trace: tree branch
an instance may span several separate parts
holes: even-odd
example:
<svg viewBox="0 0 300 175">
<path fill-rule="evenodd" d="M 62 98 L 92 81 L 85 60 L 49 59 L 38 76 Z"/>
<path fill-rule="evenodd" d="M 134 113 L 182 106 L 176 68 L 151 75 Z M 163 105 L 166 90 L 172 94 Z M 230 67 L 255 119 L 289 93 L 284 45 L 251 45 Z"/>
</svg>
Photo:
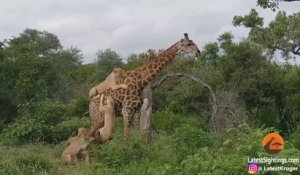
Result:
<svg viewBox="0 0 300 175">
<path fill-rule="evenodd" d="M 293 50 L 292 53 L 296 55 L 299 55 L 300 57 L 300 46 L 296 46 Z M 298 47 L 297 49 L 295 48 Z M 299 1 L 300 1 L 300 0 L 299 0 Z"/>
<path fill-rule="evenodd" d="M 201 84 L 208 89 L 212 98 L 212 107 L 213 117 L 217 112 L 217 102 L 215 93 L 212 88 L 208 84 L 201 80 L 197 78 L 192 75 L 184 73 L 169 73 L 171 74 L 167 74 L 164 76 L 158 81 L 151 84 L 151 88 L 155 89 L 155 88 L 159 86 L 167 79 L 171 77 L 177 76 L 181 76 L 192 79 L 192 80 Z"/>
</svg>

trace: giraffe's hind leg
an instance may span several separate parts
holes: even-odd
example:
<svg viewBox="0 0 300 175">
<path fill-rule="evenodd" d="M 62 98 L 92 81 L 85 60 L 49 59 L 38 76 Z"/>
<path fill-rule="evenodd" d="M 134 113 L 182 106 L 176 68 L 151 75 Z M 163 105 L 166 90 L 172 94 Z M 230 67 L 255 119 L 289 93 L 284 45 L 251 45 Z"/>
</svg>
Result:
<svg viewBox="0 0 300 175">
<path fill-rule="evenodd" d="M 124 135 L 125 139 L 128 137 L 129 133 L 129 129 L 132 124 L 134 113 L 135 115 L 136 109 L 140 106 L 141 102 L 140 104 L 140 100 L 138 97 L 134 99 L 134 101 L 128 103 L 124 103 L 126 104 L 124 105 L 121 112 L 123 117 L 124 129 Z"/>
<path fill-rule="evenodd" d="M 131 125 L 132 121 L 132 116 L 133 118 L 134 111 L 130 110 L 132 109 L 126 108 L 124 109 L 123 107 L 122 112 L 123 119 L 124 129 L 124 136 L 126 140 L 129 134 L 129 129 Z"/>
</svg>

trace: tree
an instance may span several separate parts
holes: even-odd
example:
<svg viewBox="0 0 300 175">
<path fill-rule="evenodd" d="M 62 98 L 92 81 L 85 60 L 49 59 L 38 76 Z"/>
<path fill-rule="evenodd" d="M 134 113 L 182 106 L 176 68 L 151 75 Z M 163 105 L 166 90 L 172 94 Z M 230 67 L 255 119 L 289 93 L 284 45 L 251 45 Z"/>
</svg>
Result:
<svg viewBox="0 0 300 175">
<path fill-rule="evenodd" d="M 34 101 L 40 101 L 49 98 L 55 99 L 60 101 L 67 102 L 74 94 L 74 84 L 71 76 L 71 72 L 76 70 L 81 64 L 81 55 L 79 49 L 72 48 L 64 50 L 56 36 L 45 31 L 40 31 L 33 29 L 27 29 L 18 36 L 0 42 L 0 102 L 0 108 L 10 110 L 10 112 L 5 112 L 5 117 L 7 117 L 7 113 L 15 114 L 17 108 L 23 105 L 25 105 Z"/>
<path fill-rule="evenodd" d="M 250 15 L 246 15 L 242 17 L 243 16 L 234 16 L 233 20 L 233 24 L 234 26 L 238 26 L 242 25 L 249 28 L 261 28 L 263 25 L 263 18 L 262 18 L 258 16 L 258 12 L 254 9 L 251 9 L 250 13 L 248 14 Z"/>
<path fill-rule="evenodd" d="M 285 12 L 278 12 L 277 16 L 276 16 L 275 20 L 271 21 L 267 27 L 263 27 L 263 19 L 259 17 L 257 12 L 252 9 L 249 15 L 241 16 L 235 16 L 233 20 L 234 26 L 244 26 L 250 28 L 251 30 L 249 34 L 249 40 L 256 43 L 257 45 L 261 45 L 261 47 L 266 48 L 269 54 L 273 55 L 276 50 L 280 50 L 285 59 L 289 59 L 291 53 L 295 55 L 300 55 L 300 30 L 299 32 L 300 24 L 300 12 L 287 16 Z"/>
<path fill-rule="evenodd" d="M 279 2 L 282 1 L 287 2 L 300 1 L 300 0 L 257 0 L 257 5 L 260 6 L 265 9 L 268 8 L 272 9 L 273 11 L 277 10 L 275 9 L 278 8 Z"/>
<path fill-rule="evenodd" d="M 118 67 L 119 67 L 123 64 L 121 56 L 116 52 L 110 49 L 107 49 L 103 51 L 102 50 L 98 51 L 96 55 L 97 55 L 97 63 L 98 67 L 102 69 L 105 72 L 110 72 L 113 68 Z"/>
<path fill-rule="evenodd" d="M 121 67 L 123 64 L 121 56 L 115 51 L 110 49 L 103 50 L 105 51 L 99 50 L 96 54 L 96 62 L 98 70 L 92 77 L 93 81 L 97 81 L 102 80 L 108 75 L 112 72 L 113 68 Z"/>
<path fill-rule="evenodd" d="M 58 50 L 62 49 L 62 47 L 57 37 L 57 36 L 54 35 L 45 31 L 40 31 L 33 29 L 27 29 L 17 37 L 13 37 L 12 39 L 6 40 L 4 42 L 5 44 L 6 56 L 13 59 L 14 58 L 27 57 L 27 58 L 31 56 L 41 57 L 45 57 L 50 55 L 58 51 Z"/>
</svg>

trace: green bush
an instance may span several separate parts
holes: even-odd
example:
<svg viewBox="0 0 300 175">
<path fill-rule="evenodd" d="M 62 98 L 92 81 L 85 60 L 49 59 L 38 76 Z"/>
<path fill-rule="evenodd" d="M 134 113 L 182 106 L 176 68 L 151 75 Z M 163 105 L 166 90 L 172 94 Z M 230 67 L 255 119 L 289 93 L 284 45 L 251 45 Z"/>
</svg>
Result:
<svg viewBox="0 0 300 175">
<path fill-rule="evenodd" d="M 69 137 L 72 132 L 77 132 L 79 127 L 86 127 L 88 123 L 88 119 L 86 118 L 78 119 L 80 118 L 70 118 L 70 112 L 67 106 L 56 102 L 48 101 L 42 101 L 44 102 L 34 103 L 19 109 L 22 114 L 22 118 L 13 123 L 9 124 L 3 131 L 1 135 L 3 139 L 5 144 L 9 144 L 11 145 L 15 144 L 19 145 L 27 143 L 37 142 L 56 143 L 65 139 Z"/>
<path fill-rule="evenodd" d="M 53 164 L 47 159 L 43 157 L 36 155 L 28 155 L 30 156 L 26 156 L 18 158 L 17 157 L 16 163 L 19 168 L 23 173 L 24 174 L 30 174 L 34 175 L 38 173 L 48 173 L 53 168 Z"/>
<path fill-rule="evenodd" d="M 188 156 L 186 160 L 182 161 L 181 165 L 180 170 L 182 174 L 198 174 L 205 175 L 226 174 L 238 175 L 245 171 L 246 173 L 246 166 L 247 158 L 242 155 L 236 153 L 224 154 L 221 153 L 216 150 L 215 151 L 206 147 L 201 149 L 200 149 L 198 153 L 194 155 Z"/>
<path fill-rule="evenodd" d="M 68 106 L 54 101 L 47 100 L 40 102 L 36 103 L 32 103 L 28 105 L 23 107 L 18 111 L 21 115 L 23 118 L 27 118 L 31 119 L 34 118 L 44 122 L 48 124 L 49 125 L 54 125 L 69 118 L 71 115 L 70 110 L 68 110 Z"/>
<path fill-rule="evenodd" d="M 75 117 L 69 120 L 65 121 L 64 121 L 58 124 L 53 127 L 53 134 L 52 132 L 53 141 L 56 143 L 60 142 L 67 139 L 69 137 L 74 133 L 77 133 L 78 129 L 78 128 L 85 127 L 83 128 L 88 128 L 89 124 L 89 119 L 87 118 L 81 118 Z"/>
<path fill-rule="evenodd" d="M 127 143 L 119 143 L 121 142 L 125 142 L 121 139 L 123 139 L 123 135 L 122 134 L 118 135 L 115 135 L 114 137 L 109 143 L 101 145 L 101 148 L 97 147 L 96 146 L 93 150 L 94 155 L 97 160 L 98 161 L 107 167 L 116 171 L 120 171 L 124 166 L 131 164 L 131 163 L 140 161 L 145 156 L 146 150 L 139 133 L 136 131 L 132 130 L 130 134 L 130 136 L 126 142 Z"/>
<path fill-rule="evenodd" d="M 184 121 L 180 115 L 176 114 L 171 111 L 167 109 L 166 110 L 160 111 L 156 111 L 153 116 L 153 123 L 154 127 L 160 130 L 161 130 L 165 131 L 170 132 L 174 131 L 174 129 L 184 122 Z"/>
<path fill-rule="evenodd" d="M 147 158 L 150 163 L 154 164 L 153 166 L 161 165 L 165 164 L 172 165 L 177 165 L 179 161 L 178 162 L 178 157 L 176 153 L 176 148 L 175 150 L 176 145 L 174 143 L 174 139 L 172 136 L 164 134 L 160 134 L 159 138 L 153 142 L 153 143 L 148 146 L 148 153 Z"/>
<path fill-rule="evenodd" d="M 220 138 L 222 145 L 219 146 L 222 148 L 222 152 L 227 153 L 238 152 L 242 155 L 252 157 L 257 157 L 262 154 L 265 153 L 261 145 L 263 139 L 265 135 L 271 131 L 277 131 L 273 128 L 264 128 L 266 129 L 260 128 L 254 129 L 249 126 L 248 124 L 244 123 L 235 128 L 231 128 L 226 130 L 225 137 L 224 135 L 221 139 Z"/>
<path fill-rule="evenodd" d="M 195 154 L 200 148 L 205 147 L 210 147 L 213 145 L 213 141 L 212 137 L 205 132 L 198 128 L 188 125 L 183 125 L 178 128 L 176 128 L 175 132 L 173 135 L 173 143 L 175 147 L 176 153 L 177 157 L 178 155 L 179 160 L 183 160 L 188 155 Z"/>
<path fill-rule="evenodd" d="M 291 144 L 292 142 L 295 147 L 296 148 L 299 150 L 300 150 L 300 126 L 298 126 L 298 130 L 291 135 Z"/>
<path fill-rule="evenodd" d="M 28 119 L 24 118 L 20 120 L 9 125 L 3 130 L 2 135 L 3 141 L 5 144 L 12 145 L 16 144 L 19 145 L 27 143 L 36 142 L 51 142 L 52 140 L 53 126 L 49 125 L 44 122 L 37 119 Z"/>
<path fill-rule="evenodd" d="M 88 111 L 89 107 L 89 99 L 87 98 L 80 97 L 82 98 L 78 98 L 72 101 L 73 102 L 69 105 L 70 107 L 71 114 L 72 116 L 76 116 L 80 117 L 84 116 L 87 111 Z"/>
<path fill-rule="evenodd" d="M 179 127 L 183 124 L 188 124 L 192 126 L 198 127 L 201 125 L 201 121 L 194 117 L 181 115 L 181 114 L 174 113 L 174 112 L 168 109 L 167 109 L 160 111 L 156 111 L 153 115 L 153 124 L 156 129 L 167 132 L 168 133 L 172 133 L 176 130 L 175 129 Z"/>
</svg>

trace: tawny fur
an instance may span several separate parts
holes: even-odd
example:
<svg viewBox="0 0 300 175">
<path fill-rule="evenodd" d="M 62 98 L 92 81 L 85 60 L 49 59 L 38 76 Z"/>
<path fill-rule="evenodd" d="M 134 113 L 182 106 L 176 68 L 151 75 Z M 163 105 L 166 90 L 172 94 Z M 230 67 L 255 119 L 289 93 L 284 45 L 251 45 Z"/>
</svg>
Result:
<svg viewBox="0 0 300 175">
<path fill-rule="evenodd" d="M 123 84 L 124 80 L 124 76 L 125 72 L 123 69 L 119 68 L 115 68 L 112 72 L 113 73 L 109 74 L 105 80 L 99 84 L 90 89 L 89 94 L 89 98 L 91 99 L 96 96 L 96 95 L 101 93 L 110 88 L 113 90 L 120 89 L 120 88 L 127 89 L 128 86 L 125 84 Z"/>
<path fill-rule="evenodd" d="M 97 131 L 96 135 L 98 135 L 99 139 L 95 139 L 101 143 L 105 143 L 106 142 L 112 138 L 112 135 L 115 129 L 115 115 L 114 102 L 112 97 L 111 96 L 107 96 L 106 99 L 106 105 L 103 105 L 103 97 L 104 95 L 102 93 L 101 98 L 100 108 L 99 110 L 104 112 L 105 113 L 104 120 L 104 126 Z"/>
<path fill-rule="evenodd" d="M 78 161 L 77 157 L 81 154 L 82 155 L 85 157 L 85 162 L 89 163 L 89 154 L 87 149 L 89 144 L 87 140 L 87 134 L 88 130 L 84 128 L 79 128 L 78 131 L 78 135 L 73 137 L 70 137 L 68 140 L 68 144 L 69 144 L 65 150 L 63 151 L 61 159 L 66 165 L 70 165 L 74 164 L 77 165 Z"/>
</svg>

